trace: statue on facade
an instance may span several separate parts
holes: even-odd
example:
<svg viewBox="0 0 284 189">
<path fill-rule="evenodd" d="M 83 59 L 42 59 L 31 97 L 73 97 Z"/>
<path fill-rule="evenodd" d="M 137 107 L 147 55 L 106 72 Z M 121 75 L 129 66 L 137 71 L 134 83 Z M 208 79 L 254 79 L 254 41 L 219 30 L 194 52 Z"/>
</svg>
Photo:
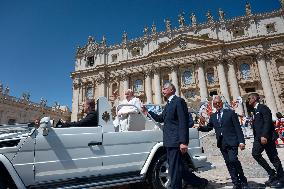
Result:
<svg viewBox="0 0 284 189">
<path fill-rule="evenodd" d="M 169 19 L 165 19 L 164 21 L 166 25 L 166 32 L 170 32 L 171 30 L 171 21 Z"/>
<path fill-rule="evenodd" d="M 143 30 L 144 36 L 148 35 L 149 28 L 147 27 L 149 26 L 145 26 Z"/>
<path fill-rule="evenodd" d="M 106 39 L 105 35 L 103 35 L 101 44 L 103 45 L 101 46 L 106 46 Z"/>
<path fill-rule="evenodd" d="M 179 26 L 180 28 L 185 27 L 185 23 L 184 12 L 181 12 L 183 13 L 179 14 L 178 18 Z"/>
<path fill-rule="evenodd" d="M 191 13 L 190 19 L 191 17 L 191 22 L 192 26 L 196 26 L 197 25 L 197 21 L 196 16 L 194 13 Z"/>
<path fill-rule="evenodd" d="M 22 94 L 21 99 L 25 101 L 29 101 L 30 99 L 30 94 L 25 92 L 23 93 Z"/>
<path fill-rule="evenodd" d="M 124 31 L 122 37 L 122 43 L 126 43 L 127 41 L 127 35 L 126 31 Z"/>
<path fill-rule="evenodd" d="M 245 10 L 246 16 L 251 16 L 252 14 L 251 10 L 251 6 L 250 3 L 246 2 Z"/>
<path fill-rule="evenodd" d="M 219 19 L 221 22 L 225 20 L 225 13 L 224 12 L 220 7 L 219 12 Z"/>
<path fill-rule="evenodd" d="M 157 33 L 156 30 L 156 26 L 154 22 L 153 22 L 151 30 L 152 31 L 152 35 L 155 35 Z"/>
<path fill-rule="evenodd" d="M 60 104 L 56 101 L 55 100 L 54 104 L 53 108 L 54 106 L 57 110 L 58 109 L 60 108 Z"/>
<path fill-rule="evenodd" d="M 89 36 L 88 39 L 88 44 L 90 44 L 94 43 L 94 38 L 91 36 Z"/>
<path fill-rule="evenodd" d="M 207 13 L 207 19 L 209 23 L 212 23 L 213 21 L 213 17 L 210 11 L 210 9 Z"/>
<path fill-rule="evenodd" d="M 6 86 L 4 93 L 4 95 L 9 95 L 9 92 L 10 90 L 8 86 Z"/>
<path fill-rule="evenodd" d="M 46 100 L 42 97 L 41 96 L 40 102 L 40 106 L 45 107 L 46 107 L 47 101 L 48 100 Z"/>
<path fill-rule="evenodd" d="M 0 94 L 2 94 L 3 90 L 3 85 L 0 81 Z"/>
</svg>

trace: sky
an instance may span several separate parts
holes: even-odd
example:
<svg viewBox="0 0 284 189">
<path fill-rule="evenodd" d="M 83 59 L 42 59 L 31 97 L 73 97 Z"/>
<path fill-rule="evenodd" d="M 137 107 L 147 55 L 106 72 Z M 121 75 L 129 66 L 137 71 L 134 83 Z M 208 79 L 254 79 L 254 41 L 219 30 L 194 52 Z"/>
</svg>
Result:
<svg viewBox="0 0 284 189">
<path fill-rule="evenodd" d="M 226 19 L 244 15 L 246 2 L 250 2 L 253 13 L 269 12 L 280 8 L 279 0 L 0 0 L 0 81 L 5 87 L 9 86 L 11 96 L 21 97 L 23 92 L 30 92 L 30 101 L 39 102 L 41 97 L 47 100 L 47 105 L 53 106 L 55 101 L 62 105 L 66 105 L 71 109 L 72 99 L 72 81 L 69 74 L 75 70 L 75 54 L 77 46 L 83 46 L 87 43 L 88 36 L 93 36 L 96 41 L 101 41 L 103 35 L 105 35 L 107 40 L 107 45 L 120 43 L 122 38 L 122 34 L 124 30 L 128 33 L 128 40 L 141 36 L 143 29 L 146 25 L 150 27 L 154 21 L 158 31 L 165 31 L 164 19 L 169 18 L 173 27 L 178 27 L 178 16 L 181 12 L 185 13 L 186 24 L 190 23 L 189 15 L 194 12 L 199 23 L 206 21 L 206 12 L 210 10 L 215 20 L 217 20 L 218 8 L 224 10 Z"/>
</svg>

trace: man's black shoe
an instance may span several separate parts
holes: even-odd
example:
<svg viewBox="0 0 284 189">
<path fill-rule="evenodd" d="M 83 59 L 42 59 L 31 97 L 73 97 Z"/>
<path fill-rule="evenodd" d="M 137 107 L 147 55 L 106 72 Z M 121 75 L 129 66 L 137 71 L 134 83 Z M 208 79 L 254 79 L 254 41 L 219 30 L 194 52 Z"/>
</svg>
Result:
<svg viewBox="0 0 284 189">
<path fill-rule="evenodd" d="M 201 189 L 205 189 L 208 184 L 209 183 L 207 179 L 201 178 L 201 182 L 198 186 L 197 184 L 196 186 L 189 183 L 185 181 L 184 180 L 182 188 L 185 189 L 190 185 L 196 188 Z"/>
<path fill-rule="evenodd" d="M 275 181 L 272 183 L 271 183 L 270 187 L 273 188 L 284 188 L 284 184 L 280 181 L 277 180 Z"/>
<path fill-rule="evenodd" d="M 246 182 L 242 182 L 241 185 L 242 189 L 249 189 L 248 183 Z"/>
<path fill-rule="evenodd" d="M 201 186 L 198 187 L 198 189 L 205 189 L 208 184 L 209 183 L 207 179 L 203 178 L 202 177 L 202 182 Z"/>
<path fill-rule="evenodd" d="M 234 184 L 233 189 L 242 189 L 241 184 Z"/>
<path fill-rule="evenodd" d="M 271 184 L 277 180 L 277 179 L 276 175 L 272 175 L 274 176 L 269 176 L 269 178 L 266 182 L 265 180 L 265 186 L 271 186 Z"/>
</svg>

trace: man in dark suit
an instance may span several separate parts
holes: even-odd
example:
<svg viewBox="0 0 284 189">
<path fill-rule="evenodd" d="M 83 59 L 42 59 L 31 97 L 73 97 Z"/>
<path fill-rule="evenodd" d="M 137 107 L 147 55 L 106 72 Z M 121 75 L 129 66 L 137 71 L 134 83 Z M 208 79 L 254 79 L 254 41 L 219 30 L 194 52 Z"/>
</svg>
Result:
<svg viewBox="0 0 284 189">
<path fill-rule="evenodd" d="M 171 180 L 171 189 L 182 189 L 182 179 L 194 186 L 201 188 L 204 188 L 208 183 L 207 179 L 202 179 L 196 176 L 185 168 L 183 161 L 182 156 L 186 154 L 188 149 L 189 137 L 188 114 L 188 109 L 185 100 L 175 95 L 176 89 L 174 85 L 170 83 L 166 83 L 163 87 L 162 92 L 164 97 L 167 99 L 167 103 L 161 115 L 158 115 L 153 112 L 149 111 L 149 113 L 155 121 L 160 122 L 164 122 L 163 133 L 163 145 L 165 146 L 167 153 L 167 161 L 169 165 L 169 173 Z M 143 106 L 142 110 L 144 113 L 148 111 Z"/>
<path fill-rule="evenodd" d="M 284 188 L 283 180 L 284 182 L 284 174 L 282 165 L 280 160 L 278 156 L 278 153 L 276 148 L 275 141 L 277 138 L 277 134 L 275 133 L 275 129 L 272 120 L 272 114 L 269 108 L 265 105 L 259 103 L 260 98 L 257 93 L 251 93 L 248 98 L 248 102 L 250 106 L 254 107 L 254 114 L 253 127 L 254 141 L 252 151 L 252 155 L 257 162 L 266 170 L 269 176 L 269 180 L 265 182 L 266 185 L 271 187 L 278 188 Z M 262 157 L 262 153 L 264 149 L 270 161 L 276 169 L 276 173 L 269 165 L 266 160 Z"/>
<path fill-rule="evenodd" d="M 94 99 L 89 99 L 84 102 L 84 107 L 83 112 L 87 114 L 84 118 L 79 121 L 75 122 L 66 122 L 62 120 L 60 120 L 62 123 L 62 127 L 74 127 L 91 126 L 97 126 L 98 122 L 97 112 L 95 110 L 96 104 Z M 59 123 L 58 125 L 60 125 Z"/>
<path fill-rule="evenodd" d="M 245 150 L 245 142 L 244 138 L 238 118 L 237 114 L 233 110 L 227 109 L 223 109 L 223 103 L 220 96 L 216 96 L 213 100 L 213 105 L 217 111 L 210 116 L 209 122 L 206 126 L 202 126 L 198 127 L 198 130 L 205 132 L 211 131 L 214 127 L 215 131 L 217 140 L 217 146 L 220 150 L 222 154 L 233 183 L 235 189 L 239 189 L 243 187 L 245 188 L 248 187 L 247 180 L 244 175 L 242 167 L 237 155 L 238 155 L 238 146 L 241 150 Z"/>
</svg>

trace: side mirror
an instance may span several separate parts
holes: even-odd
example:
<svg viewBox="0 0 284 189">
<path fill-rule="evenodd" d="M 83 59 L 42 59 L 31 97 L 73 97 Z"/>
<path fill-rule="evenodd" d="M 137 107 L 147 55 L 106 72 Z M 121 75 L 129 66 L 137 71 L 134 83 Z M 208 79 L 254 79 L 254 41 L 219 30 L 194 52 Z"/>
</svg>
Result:
<svg viewBox="0 0 284 189">
<path fill-rule="evenodd" d="M 49 127 L 50 129 L 53 124 L 53 123 L 52 119 L 51 121 L 49 117 L 45 117 L 43 118 L 42 118 L 40 122 L 40 127 L 38 128 L 42 129 L 42 132 L 43 136 L 47 136 L 49 132 Z"/>
<path fill-rule="evenodd" d="M 43 136 L 47 136 L 49 131 L 50 130 L 46 127 L 44 128 L 43 129 L 43 134 L 42 132 Z"/>
</svg>

